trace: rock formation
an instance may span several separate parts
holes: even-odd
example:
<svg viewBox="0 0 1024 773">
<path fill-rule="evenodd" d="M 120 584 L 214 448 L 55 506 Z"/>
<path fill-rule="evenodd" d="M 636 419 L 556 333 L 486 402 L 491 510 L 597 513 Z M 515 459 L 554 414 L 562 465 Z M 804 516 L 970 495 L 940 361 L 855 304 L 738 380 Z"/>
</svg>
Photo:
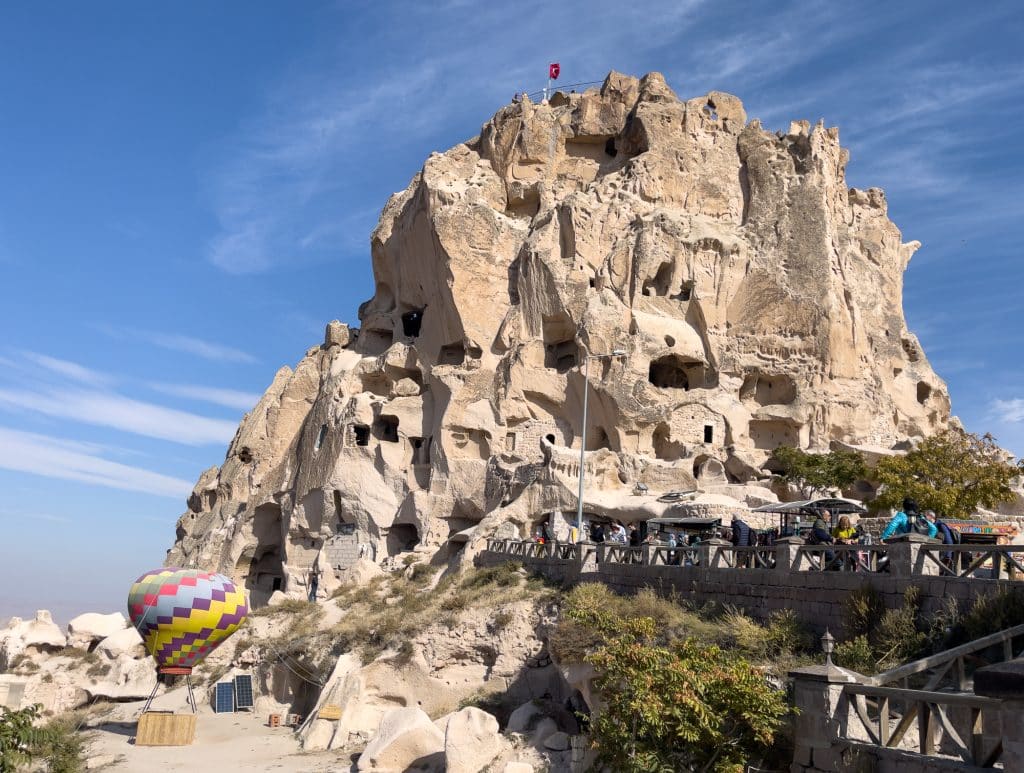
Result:
<svg viewBox="0 0 1024 773">
<path fill-rule="evenodd" d="M 656 72 L 639 79 L 611 73 L 600 89 L 503 106 L 476 137 L 429 159 L 407 188 L 389 199 L 371 239 L 375 294 L 359 308 L 359 330 L 332 321 L 322 344 L 308 351 L 294 370 L 283 368 L 239 429 L 222 464 L 203 473 L 182 516 L 167 563 L 216 569 L 247 585 L 257 606 L 278 590 L 304 593 L 312 572 L 344 569 L 362 556 L 383 564 L 414 547 L 453 562 L 470 555 L 488 532 L 522 533 L 550 513 L 575 512 L 584 432 L 587 512 L 633 520 L 661 513 L 656 496 L 669 490 L 699 489 L 722 502 L 771 500 L 762 466 L 780 443 L 819 450 L 838 444 L 886 449 L 943 428 L 949 421 L 949 395 L 905 323 L 901 305 L 903 271 L 919 243 L 905 242 L 887 214 L 883 191 L 847 189 L 838 129 L 798 121 L 776 134 L 749 120 L 738 98 L 719 92 L 681 102 Z M 582 426 L 584 389 L 589 389 L 587 427 Z M 557 530 L 572 520 L 553 518 Z"/>
</svg>

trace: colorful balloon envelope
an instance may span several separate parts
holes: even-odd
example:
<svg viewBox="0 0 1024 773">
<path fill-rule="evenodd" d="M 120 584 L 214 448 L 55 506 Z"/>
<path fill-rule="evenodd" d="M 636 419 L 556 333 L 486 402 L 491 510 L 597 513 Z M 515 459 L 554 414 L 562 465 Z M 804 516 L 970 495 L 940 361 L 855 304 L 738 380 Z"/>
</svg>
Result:
<svg viewBox="0 0 1024 773">
<path fill-rule="evenodd" d="M 223 575 L 193 569 L 163 568 L 143 574 L 132 586 L 127 600 L 130 620 L 142 636 L 147 652 L 153 656 L 160 668 L 192 668 L 241 626 L 248 613 L 244 592 Z"/>
</svg>

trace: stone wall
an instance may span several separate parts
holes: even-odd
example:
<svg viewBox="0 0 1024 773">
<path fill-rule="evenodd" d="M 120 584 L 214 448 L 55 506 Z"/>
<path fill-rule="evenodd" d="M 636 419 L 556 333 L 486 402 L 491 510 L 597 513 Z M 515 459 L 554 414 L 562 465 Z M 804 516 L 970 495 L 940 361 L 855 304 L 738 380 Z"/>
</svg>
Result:
<svg viewBox="0 0 1024 773">
<path fill-rule="evenodd" d="M 843 605 L 849 593 L 869 584 L 880 593 L 887 607 L 894 608 L 901 606 L 905 589 L 913 584 L 921 588 L 922 609 L 925 614 L 938 612 L 950 598 L 965 603 L 1009 585 L 1020 588 L 1020 582 L 925 575 L 902 576 L 884 573 L 801 571 L 778 569 L 659 565 L 597 562 L 591 545 L 590 552 L 581 562 L 575 558 L 512 556 L 502 552 L 483 551 L 476 558 L 478 566 L 491 566 L 514 560 L 554 581 L 570 585 L 582 582 L 602 582 L 619 593 L 632 594 L 645 587 L 698 604 L 713 603 L 726 604 L 740 608 L 753 617 L 763 619 L 780 609 L 792 609 L 814 630 L 821 634 L 827 628 L 836 634 L 842 631 Z"/>
</svg>

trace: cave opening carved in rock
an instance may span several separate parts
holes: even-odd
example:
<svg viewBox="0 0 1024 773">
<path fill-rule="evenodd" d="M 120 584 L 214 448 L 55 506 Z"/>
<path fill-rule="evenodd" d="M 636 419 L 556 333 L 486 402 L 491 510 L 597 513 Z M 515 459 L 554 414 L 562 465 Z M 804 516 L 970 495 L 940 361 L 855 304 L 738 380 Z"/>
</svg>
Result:
<svg viewBox="0 0 1024 773">
<path fill-rule="evenodd" d="M 386 548 L 389 556 L 393 556 L 413 549 L 420 543 L 420 536 L 417 527 L 412 524 L 406 524 L 393 524 L 388 530 L 386 538 Z"/>
<path fill-rule="evenodd" d="M 570 318 L 564 314 L 543 317 L 543 336 L 545 355 L 545 367 L 554 369 L 561 373 L 566 372 L 577 365 L 579 361 L 579 348 L 575 338 L 575 326 Z"/>
<path fill-rule="evenodd" d="M 746 402 L 762 406 L 784 404 L 791 404 L 796 400 L 797 394 L 796 383 L 792 377 L 784 374 L 768 374 L 753 372 L 746 375 L 740 390 L 740 399 Z"/>
<path fill-rule="evenodd" d="M 651 361 L 649 368 L 648 379 L 653 386 L 663 389 L 680 389 L 686 391 L 696 388 L 705 388 L 707 380 L 707 370 L 702 362 L 673 354 L 669 354 Z"/>
<path fill-rule="evenodd" d="M 373 428 L 375 436 L 380 440 L 386 442 L 398 442 L 399 438 L 398 428 L 399 426 L 399 420 L 397 416 L 382 414 L 374 422 Z"/>
</svg>

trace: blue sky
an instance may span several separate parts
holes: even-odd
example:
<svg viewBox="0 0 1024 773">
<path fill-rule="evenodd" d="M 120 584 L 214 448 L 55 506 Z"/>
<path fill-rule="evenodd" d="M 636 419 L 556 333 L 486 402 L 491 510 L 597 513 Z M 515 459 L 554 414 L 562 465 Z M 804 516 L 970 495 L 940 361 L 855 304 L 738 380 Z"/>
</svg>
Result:
<svg viewBox="0 0 1024 773">
<path fill-rule="evenodd" d="M 202 469 L 220 462 L 238 421 L 283 364 L 294 364 L 333 317 L 355 323 L 356 307 L 372 293 L 367 237 L 389 193 L 404 188 L 428 154 L 470 137 L 515 92 L 543 87 L 548 61 L 561 62 L 563 83 L 599 80 L 611 69 L 637 74 L 658 69 L 684 99 L 716 89 L 740 95 L 750 115 L 777 129 L 800 117 L 837 126 L 851 154 L 850 185 L 883 187 L 903 237 L 924 242 L 906 276 L 905 301 L 909 322 L 952 394 L 954 410 L 973 431 L 991 431 L 1009 448 L 1024 453 L 1024 269 L 1019 246 L 1024 238 L 1024 56 L 1024 13 L 1015 2 L 770 2 L 564 2 L 474 3 L 452 0 L 446 3 L 7 3 L 0 11 L 0 522 L 0 619 L 46 606 L 63 619 L 78 611 L 120 609 L 134 576 L 161 563 L 190 487 Z"/>
</svg>

